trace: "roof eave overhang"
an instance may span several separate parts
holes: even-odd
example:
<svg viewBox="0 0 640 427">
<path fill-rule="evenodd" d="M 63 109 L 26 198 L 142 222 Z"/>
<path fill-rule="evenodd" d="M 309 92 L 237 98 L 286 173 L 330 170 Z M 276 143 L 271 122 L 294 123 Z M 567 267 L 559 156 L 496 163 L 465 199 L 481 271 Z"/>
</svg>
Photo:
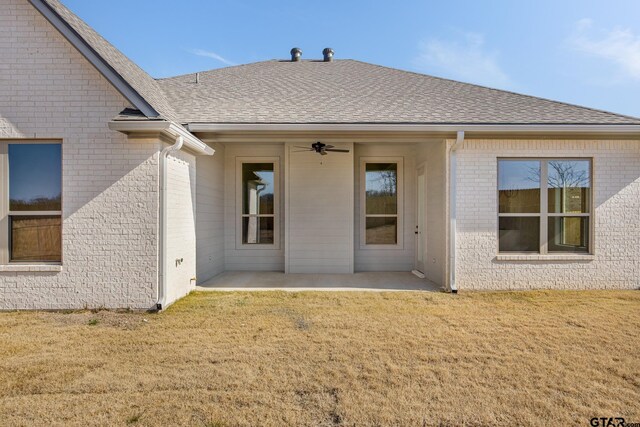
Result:
<svg viewBox="0 0 640 427">
<path fill-rule="evenodd" d="M 156 117 L 160 116 L 153 106 L 142 97 L 114 68 L 87 43 L 69 23 L 65 20 L 44 0 L 29 0 L 33 7 L 37 10 L 84 56 L 131 104 L 139 110 L 147 117 Z"/>
<path fill-rule="evenodd" d="M 184 140 L 184 146 L 188 149 L 196 154 L 209 155 L 213 155 L 215 150 L 188 131 L 181 125 L 169 121 L 159 120 L 113 120 L 108 123 L 110 129 L 115 130 L 130 135 L 156 133 L 163 135 L 172 139 L 182 136 Z"/>
<path fill-rule="evenodd" d="M 568 135 L 598 135 L 634 137 L 640 138 L 640 124 L 493 124 L 408 124 L 318 123 L 301 124 L 297 123 L 270 123 L 266 124 L 258 123 L 189 123 L 184 126 L 191 132 L 198 133 L 229 134 L 248 133 L 293 133 L 326 132 L 363 133 L 367 132 L 390 133 L 407 133 L 443 135 L 454 135 L 459 131 L 464 131 L 467 135 L 478 136 L 497 135 L 501 134 L 510 135 L 520 134 L 525 135 L 557 136 Z"/>
</svg>

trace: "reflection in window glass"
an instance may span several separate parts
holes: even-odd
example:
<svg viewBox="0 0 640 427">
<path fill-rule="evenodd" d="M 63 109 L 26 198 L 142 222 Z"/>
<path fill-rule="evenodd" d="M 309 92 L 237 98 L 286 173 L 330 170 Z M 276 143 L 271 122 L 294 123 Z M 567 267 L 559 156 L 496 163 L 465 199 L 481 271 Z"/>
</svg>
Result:
<svg viewBox="0 0 640 427">
<path fill-rule="evenodd" d="M 8 166 L 9 212 L 9 260 L 15 262 L 61 262 L 61 233 L 62 227 L 61 210 L 62 164 L 60 144 L 8 144 Z"/>
<path fill-rule="evenodd" d="M 589 231 L 589 217 L 549 217 L 548 222 L 548 252 L 587 252 L 589 245 L 588 239 Z"/>
<path fill-rule="evenodd" d="M 274 217 L 267 217 L 249 216 L 243 218 L 243 244 L 274 244 Z"/>
<path fill-rule="evenodd" d="M 499 213 L 540 213 L 540 161 L 530 160 L 499 160 L 498 172 L 499 208 Z"/>
<path fill-rule="evenodd" d="M 397 244 L 397 217 L 366 217 L 366 244 Z"/>
<path fill-rule="evenodd" d="M 540 217 L 499 217 L 499 251 L 504 252 L 538 252 L 540 244 Z"/>
<path fill-rule="evenodd" d="M 11 211 L 61 211 L 61 183 L 62 179 L 61 169 L 62 165 L 61 158 L 61 144 L 9 144 L 8 148 L 9 160 L 9 201 Z"/>
<path fill-rule="evenodd" d="M 548 203 L 549 213 L 588 213 L 589 209 L 591 193 L 590 160 L 553 160 L 548 162 Z"/>
<path fill-rule="evenodd" d="M 11 242 L 11 261 L 61 261 L 61 216 L 10 216 Z"/>
<path fill-rule="evenodd" d="M 536 251 L 544 254 L 558 252 L 569 252 L 580 253 L 589 252 L 589 240 L 591 217 L 592 190 L 591 159 L 534 159 L 530 160 L 502 159 L 498 161 L 499 233 L 499 252 L 521 252 Z M 540 197 L 547 197 L 547 201 L 541 206 Z"/>
<path fill-rule="evenodd" d="M 243 188 L 243 214 L 259 215 L 262 214 L 274 214 L 274 163 L 244 163 L 242 166 Z"/>
<path fill-rule="evenodd" d="M 366 214 L 397 214 L 397 163 L 366 163 Z"/>
<path fill-rule="evenodd" d="M 274 244 L 275 204 L 275 163 L 242 163 L 242 244 Z"/>
<path fill-rule="evenodd" d="M 365 163 L 365 244 L 376 245 L 398 245 L 398 163 L 394 162 L 375 163 Z"/>
</svg>

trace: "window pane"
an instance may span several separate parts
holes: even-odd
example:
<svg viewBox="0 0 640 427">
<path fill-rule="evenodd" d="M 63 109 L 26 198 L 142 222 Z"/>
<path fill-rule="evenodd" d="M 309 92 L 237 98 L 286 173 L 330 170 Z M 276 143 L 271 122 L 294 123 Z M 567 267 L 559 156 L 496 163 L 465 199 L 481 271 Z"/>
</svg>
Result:
<svg viewBox="0 0 640 427">
<path fill-rule="evenodd" d="M 554 160 L 548 162 L 548 204 L 550 213 L 588 213 L 590 204 L 591 192 L 590 160 Z"/>
<path fill-rule="evenodd" d="M 589 217 L 550 217 L 548 224 L 548 252 L 587 252 L 589 244 L 588 240 L 589 232 Z"/>
<path fill-rule="evenodd" d="M 499 213 L 540 213 L 540 161 L 526 160 L 499 160 L 498 169 Z"/>
<path fill-rule="evenodd" d="M 365 240 L 366 244 L 397 244 L 397 217 L 366 217 L 366 233 Z"/>
<path fill-rule="evenodd" d="M 11 261 L 61 261 L 61 216 L 11 216 L 10 223 Z"/>
<path fill-rule="evenodd" d="M 539 252 L 540 240 L 540 217 L 501 217 L 499 220 L 499 252 Z"/>
<path fill-rule="evenodd" d="M 9 187 L 10 211 L 61 211 L 61 144 L 9 144 L 8 148 L 9 158 Z"/>
<path fill-rule="evenodd" d="M 258 217 L 252 216 L 252 217 L 243 217 L 243 244 L 274 244 L 274 217 Z"/>
<path fill-rule="evenodd" d="M 245 163 L 242 165 L 243 207 L 243 214 L 250 214 L 254 215 L 261 214 L 274 214 L 274 163 Z"/>
<path fill-rule="evenodd" d="M 397 163 L 366 163 L 366 194 L 366 214 L 397 214 Z"/>
</svg>

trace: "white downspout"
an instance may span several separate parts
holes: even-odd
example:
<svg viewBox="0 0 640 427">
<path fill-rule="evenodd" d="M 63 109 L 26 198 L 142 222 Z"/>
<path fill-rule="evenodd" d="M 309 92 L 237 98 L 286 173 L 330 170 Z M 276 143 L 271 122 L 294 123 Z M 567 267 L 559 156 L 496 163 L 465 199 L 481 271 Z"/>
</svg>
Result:
<svg viewBox="0 0 640 427">
<path fill-rule="evenodd" d="M 167 158 L 170 153 L 180 150 L 184 144 L 184 140 L 182 136 L 178 136 L 174 144 L 163 149 L 160 154 L 160 183 L 159 194 L 160 202 L 159 229 L 160 236 L 159 237 L 160 242 L 159 253 L 159 273 L 158 288 L 156 308 L 161 311 L 166 305 L 167 287 L 167 212 L 168 207 L 167 194 L 167 185 L 168 181 L 167 166 Z"/>
<path fill-rule="evenodd" d="M 450 270 L 449 281 L 449 288 L 452 293 L 457 293 L 457 287 L 455 279 L 456 259 L 456 203 L 457 197 L 456 193 L 457 187 L 456 183 L 457 177 L 457 162 L 456 153 L 457 149 L 461 148 L 464 143 L 465 133 L 464 131 L 458 131 L 455 144 L 450 149 L 450 187 L 449 204 L 450 220 L 449 259 L 450 259 L 449 266 Z"/>
</svg>

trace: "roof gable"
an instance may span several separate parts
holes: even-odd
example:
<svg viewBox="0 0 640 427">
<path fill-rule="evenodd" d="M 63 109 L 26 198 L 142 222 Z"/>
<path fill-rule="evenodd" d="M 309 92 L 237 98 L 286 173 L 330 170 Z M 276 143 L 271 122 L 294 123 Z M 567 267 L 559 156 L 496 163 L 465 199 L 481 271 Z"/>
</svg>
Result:
<svg viewBox="0 0 640 427">
<path fill-rule="evenodd" d="M 148 118 L 162 117 L 172 120 L 176 117 L 170 105 L 164 97 L 156 81 L 62 4 L 59 0 L 28 0 L 32 5 L 71 43 L 94 65 L 133 106 L 141 111 Z"/>
</svg>

